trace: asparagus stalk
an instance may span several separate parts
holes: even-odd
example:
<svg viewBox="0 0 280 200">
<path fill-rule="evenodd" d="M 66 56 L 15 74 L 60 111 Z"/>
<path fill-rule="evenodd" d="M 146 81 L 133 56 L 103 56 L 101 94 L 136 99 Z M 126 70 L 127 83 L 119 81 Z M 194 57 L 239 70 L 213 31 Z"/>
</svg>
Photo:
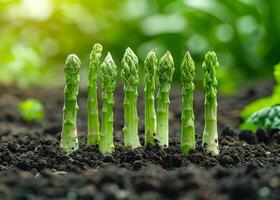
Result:
<svg viewBox="0 0 280 200">
<path fill-rule="evenodd" d="M 158 62 L 156 57 L 155 50 L 153 50 L 148 53 L 144 63 L 145 73 L 146 71 L 145 80 L 145 131 L 145 142 L 146 146 L 149 143 L 154 145 L 155 144 L 156 124 L 156 117 L 154 100 L 155 84 L 155 76 Z"/>
<path fill-rule="evenodd" d="M 205 104 L 204 102 L 205 110 L 205 125 L 203 135 L 203 147 L 204 147 L 210 152 L 211 152 L 216 155 L 219 154 L 218 142 L 217 121 L 217 92 L 218 82 L 216 78 L 216 71 L 219 66 L 219 65 L 215 52 L 209 52 L 205 55 L 205 59 L 202 66 L 204 71 L 204 80 L 205 100 Z"/>
<path fill-rule="evenodd" d="M 193 92 L 195 88 L 193 81 L 194 80 L 195 72 L 195 64 L 192 58 L 191 57 L 189 52 L 187 52 L 180 67 L 181 71 L 182 92 L 182 114 L 181 118 L 182 122 L 181 127 L 181 150 L 184 155 L 187 155 L 191 149 L 195 149 L 195 128 L 194 123 L 193 100 Z"/>
<path fill-rule="evenodd" d="M 157 73 L 159 81 L 159 89 L 157 97 L 157 135 L 159 142 L 160 145 L 163 146 L 168 147 L 169 143 L 169 131 L 168 122 L 169 106 L 170 100 L 169 102 L 169 98 L 170 82 L 171 84 L 173 74 L 175 70 L 172 56 L 170 52 L 168 52 L 160 59 L 159 64 L 157 71 Z"/>
<path fill-rule="evenodd" d="M 101 69 L 102 75 L 101 73 L 102 87 L 102 98 L 103 102 L 102 115 L 101 134 L 101 138 L 99 148 L 100 152 L 105 153 L 111 153 L 114 151 L 113 136 L 113 114 L 114 98 L 113 93 L 115 89 L 116 85 L 117 72 L 117 68 L 114 62 L 110 53 L 108 53 L 104 61 L 101 65 Z"/>
<path fill-rule="evenodd" d="M 78 107 L 77 100 L 78 90 L 78 86 L 80 78 L 79 74 L 80 68 L 80 61 L 79 59 L 76 55 L 72 54 L 67 57 L 65 67 L 64 69 L 66 77 L 66 85 L 64 91 L 64 100 L 63 117 L 63 121 L 61 137 L 60 146 L 65 153 L 69 154 L 78 149 L 78 141 L 77 128 L 76 124 Z"/>
<path fill-rule="evenodd" d="M 98 115 L 98 109 L 97 88 L 97 70 L 99 66 L 100 62 L 100 58 L 102 53 L 102 46 L 99 44 L 95 44 L 93 47 L 90 57 L 89 71 L 88 74 L 88 97 L 87 101 L 88 111 L 88 127 L 87 144 L 90 145 L 95 145 L 99 144 L 100 138 L 99 122 Z"/>
<path fill-rule="evenodd" d="M 124 118 L 125 124 L 123 129 L 123 133 L 124 141 L 125 146 L 129 146 L 132 148 L 136 148 L 140 146 L 140 144 L 138 134 L 138 125 L 137 102 L 137 96 L 138 98 L 137 86 L 139 81 L 138 72 L 138 58 L 130 48 L 127 48 L 121 63 L 122 67 L 121 73 L 122 79 L 124 82 Z"/>
</svg>

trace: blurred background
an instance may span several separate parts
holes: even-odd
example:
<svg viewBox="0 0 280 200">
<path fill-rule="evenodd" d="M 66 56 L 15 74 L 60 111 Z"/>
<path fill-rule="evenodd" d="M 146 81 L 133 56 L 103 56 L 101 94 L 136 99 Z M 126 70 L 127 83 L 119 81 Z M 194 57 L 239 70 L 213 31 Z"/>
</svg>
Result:
<svg viewBox="0 0 280 200">
<path fill-rule="evenodd" d="M 221 66 L 219 73 L 221 91 L 228 93 L 232 93 L 245 82 L 260 79 L 268 79 L 272 77 L 273 66 L 280 61 L 280 0 L 161 0 L 14 0 L 0 0 L 0 84 L 16 84 L 22 87 L 37 85 L 55 86 L 64 84 L 63 66 L 66 55 L 74 52 L 82 59 L 83 77 L 82 81 L 86 83 L 86 70 L 92 45 L 97 42 L 101 43 L 104 47 L 104 54 L 110 50 L 119 67 L 120 60 L 126 47 L 130 46 L 137 54 L 142 62 L 149 50 L 157 48 L 159 57 L 168 49 L 172 52 L 177 69 L 186 50 L 190 51 L 197 64 L 198 72 L 198 82 L 201 77 L 201 66 L 205 53 L 209 50 L 216 50 Z M 173 80 L 179 82 L 179 70 L 177 70 Z"/>
</svg>

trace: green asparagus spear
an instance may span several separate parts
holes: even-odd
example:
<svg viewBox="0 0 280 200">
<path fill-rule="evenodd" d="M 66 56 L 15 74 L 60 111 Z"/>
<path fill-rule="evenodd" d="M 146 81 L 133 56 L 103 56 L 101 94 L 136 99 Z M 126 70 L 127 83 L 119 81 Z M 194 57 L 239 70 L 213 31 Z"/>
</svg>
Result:
<svg viewBox="0 0 280 200">
<path fill-rule="evenodd" d="M 187 52 L 180 67 L 181 71 L 182 93 L 182 114 L 181 118 L 182 122 L 181 127 L 181 150 L 184 155 L 187 155 L 191 149 L 195 149 L 195 129 L 194 122 L 193 101 L 193 92 L 195 88 L 193 81 L 194 80 L 195 72 L 195 64 L 192 58 L 191 57 L 189 52 Z"/>
<path fill-rule="evenodd" d="M 137 102 L 137 96 L 138 98 L 137 86 L 139 81 L 138 72 L 138 58 L 130 48 L 127 48 L 125 52 L 124 56 L 122 60 L 122 68 L 121 73 L 122 79 L 124 82 L 124 118 L 125 124 L 123 130 L 124 143 L 126 146 L 130 146 L 132 148 L 136 148 L 140 146 L 140 144 L 138 134 L 138 125 Z"/>
<path fill-rule="evenodd" d="M 100 64 L 100 59 L 102 52 L 102 46 L 99 44 L 95 44 L 93 47 L 90 57 L 89 71 L 88 76 L 88 98 L 87 102 L 88 106 L 88 129 L 87 144 L 90 145 L 94 145 L 99 144 L 100 138 L 99 122 L 98 115 L 98 109 L 97 88 L 97 71 Z"/>
<path fill-rule="evenodd" d="M 108 53 L 104 61 L 101 65 L 101 69 L 102 75 L 101 73 L 102 87 L 102 98 L 103 102 L 102 115 L 101 134 L 101 138 L 99 148 L 102 153 L 111 153 L 114 151 L 113 136 L 113 114 L 114 98 L 113 93 L 115 89 L 116 85 L 117 72 L 117 68 L 112 58 L 110 53 Z"/>
<path fill-rule="evenodd" d="M 69 154 L 78 149 L 78 141 L 77 128 L 76 124 L 78 107 L 77 100 L 78 90 L 78 86 L 80 78 L 79 74 L 80 68 L 80 61 L 79 59 L 76 55 L 72 54 L 67 57 L 65 66 L 64 70 L 66 75 L 66 84 L 64 92 L 64 99 L 63 118 L 63 122 L 62 129 L 60 146 L 65 153 Z"/>
<path fill-rule="evenodd" d="M 144 63 L 146 76 L 145 74 L 145 135 L 146 133 L 145 140 L 145 144 L 147 145 L 148 143 L 153 144 L 155 144 L 155 140 L 154 142 L 156 131 L 156 117 L 154 100 L 155 84 L 155 76 L 158 62 L 156 57 L 155 50 L 153 50 L 148 53 Z"/>
<path fill-rule="evenodd" d="M 205 102 L 204 107 L 205 105 L 205 126 L 203 134 L 203 147 L 204 147 L 209 151 L 216 155 L 219 154 L 218 142 L 217 121 L 217 92 L 218 82 L 216 78 L 216 71 L 219 66 L 219 65 L 215 52 L 209 52 L 205 55 L 205 59 L 203 63 L 204 77 Z"/>
<path fill-rule="evenodd" d="M 159 64 L 157 71 L 157 73 L 159 81 L 159 89 L 157 97 L 157 131 L 157 135 L 159 142 L 160 145 L 163 146 L 168 147 L 169 143 L 169 128 L 168 124 L 169 110 L 169 102 L 170 104 L 169 98 L 170 82 L 171 84 L 173 74 L 175 70 L 172 56 L 170 52 L 168 52 L 160 59 Z"/>
</svg>

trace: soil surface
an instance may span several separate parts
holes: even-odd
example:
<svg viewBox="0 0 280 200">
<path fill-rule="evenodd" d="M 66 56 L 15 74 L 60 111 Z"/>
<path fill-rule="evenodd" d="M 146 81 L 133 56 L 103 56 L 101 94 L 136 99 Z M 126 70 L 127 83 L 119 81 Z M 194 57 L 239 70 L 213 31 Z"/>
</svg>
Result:
<svg viewBox="0 0 280 200">
<path fill-rule="evenodd" d="M 115 107 L 115 133 L 116 151 L 111 155 L 102 156 L 95 147 L 89 147 L 85 145 L 87 124 L 86 109 L 86 91 L 82 90 L 79 95 L 79 105 L 78 124 L 80 139 L 80 147 L 78 151 L 68 156 L 64 155 L 59 148 L 63 101 L 63 88 L 49 89 L 40 88 L 24 89 L 19 89 L 15 87 L 0 87 L 0 199 L 71 199 L 123 200 L 128 199 L 155 200 L 159 199 L 222 200 L 278 200 L 280 195 L 280 131 L 269 134 L 264 130 L 259 130 L 255 133 L 247 131 L 239 131 L 238 126 L 240 122 L 239 112 L 247 103 L 261 97 L 270 95 L 272 88 L 272 83 L 268 82 L 252 88 L 248 87 L 241 89 L 239 93 L 231 97 L 219 97 L 219 134 L 220 156 L 213 156 L 205 152 L 201 147 L 201 134 L 204 125 L 203 120 L 203 94 L 199 92 L 195 94 L 195 107 L 197 142 L 197 149 L 191 152 L 189 156 L 183 156 L 180 151 L 179 137 L 180 133 L 181 101 L 180 86 L 173 86 L 171 91 L 170 120 L 170 146 L 166 149 L 151 146 L 143 147 L 133 150 L 125 148 L 121 143 L 122 139 L 121 131 L 123 126 L 123 95 L 121 87 L 117 89 Z M 43 122 L 29 123 L 25 122 L 20 118 L 17 107 L 20 101 L 30 97 L 40 99 L 45 106 L 46 118 Z M 139 132 L 142 145 L 144 136 L 143 90 L 139 89 Z"/>
</svg>

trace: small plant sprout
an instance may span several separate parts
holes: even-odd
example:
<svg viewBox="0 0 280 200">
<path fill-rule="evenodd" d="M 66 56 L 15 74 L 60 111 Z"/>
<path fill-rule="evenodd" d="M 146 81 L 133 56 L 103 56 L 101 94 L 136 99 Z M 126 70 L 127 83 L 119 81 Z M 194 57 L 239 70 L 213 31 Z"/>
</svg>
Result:
<svg viewBox="0 0 280 200">
<path fill-rule="evenodd" d="M 180 68 L 181 72 L 182 92 L 182 111 L 181 122 L 182 120 L 181 129 L 181 148 L 183 155 L 187 155 L 191 149 L 195 149 L 195 129 L 194 122 L 193 101 L 193 92 L 195 88 L 193 81 L 194 80 L 195 72 L 195 64 L 192 58 L 191 57 L 189 52 L 187 52 L 184 58 Z"/>
<path fill-rule="evenodd" d="M 172 81 L 172 77 L 175 70 L 174 65 L 173 59 L 171 54 L 169 51 L 160 59 L 159 64 L 157 69 L 157 73 L 159 84 L 159 88 L 157 96 L 157 130 L 156 130 L 159 143 L 162 146 L 168 147 L 169 143 L 169 128 L 168 124 L 169 116 L 169 102 L 170 104 L 169 97 L 170 84 Z"/>
<path fill-rule="evenodd" d="M 122 79 L 124 82 L 124 123 L 123 134 L 124 142 L 125 146 L 129 146 L 132 148 L 136 148 L 141 146 L 139 141 L 138 132 L 138 125 L 137 102 L 137 96 L 138 98 L 137 86 L 139 81 L 138 72 L 138 58 L 130 48 L 127 48 L 121 63 L 122 67 L 121 74 Z"/>
<path fill-rule="evenodd" d="M 76 124 L 78 107 L 77 100 L 78 90 L 78 86 L 80 79 L 79 73 L 80 69 L 80 61 L 79 59 L 76 55 L 72 54 L 67 57 L 64 70 L 65 71 L 66 79 L 66 85 L 64 91 L 64 99 L 63 118 L 63 122 L 62 129 L 60 146 L 65 153 L 69 154 L 73 152 L 78 149 L 78 141 L 77 128 Z"/>
<path fill-rule="evenodd" d="M 19 107 L 19 111 L 22 118 L 26 121 L 39 121 L 43 120 L 45 115 L 44 112 L 44 108 L 42 104 L 39 100 L 35 99 L 27 99 L 27 100 L 20 102 Z"/>
<path fill-rule="evenodd" d="M 147 56 L 144 63 L 145 71 L 145 100 L 145 135 L 146 133 L 145 140 L 145 144 L 147 145 L 148 143 L 153 144 L 155 144 L 154 137 L 155 139 L 156 129 L 156 117 L 154 100 L 155 84 L 155 76 L 158 62 L 156 57 L 155 50 L 155 49 L 151 51 L 150 51 Z"/>
<path fill-rule="evenodd" d="M 213 153 L 214 155 L 218 155 L 219 153 L 218 143 L 217 120 L 217 92 L 218 82 L 216 78 L 216 71 L 219 66 L 219 64 L 215 52 L 209 52 L 205 55 L 205 59 L 202 65 L 204 72 L 204 80 L 205 100 L 205 104 L 204 102 L 205 110 L 205 125 L 203 135 L 203 147 L 205 147 L 208 151 Z"/>
<path fill-rule="evenodd" d="M 99 144 L 100 138 L 99 122 L 98 115 L 98 109 L 97 88 L 97 71 L 99 67 L 100 63 L 100 59 L 102 52 L 102 46 L 99 44 L 95 44 L 90 55 L 90 59 L 88 77 L 88 98 L 87 102 L 88 110 L 88 132 L 87 141 L 88 145 L 95 145 Z"/>
<path fill-rule="evenodd" d="M 108 53 L 104 61 L 101 65 L 101 71 L 102 93 L 102 98 L 103 102 L 102 115 L 101 134 L 101 138 L 100 142 L 99 147 L 100 152 L 105 153 L 111 153 L 114 151 L 113 136 L 113 114 L 114 98 L 113 93 L 115 89 L 116 85 L 117 72 L 117 68 L 112 58 L 110 53 Z"/>
</svg>

